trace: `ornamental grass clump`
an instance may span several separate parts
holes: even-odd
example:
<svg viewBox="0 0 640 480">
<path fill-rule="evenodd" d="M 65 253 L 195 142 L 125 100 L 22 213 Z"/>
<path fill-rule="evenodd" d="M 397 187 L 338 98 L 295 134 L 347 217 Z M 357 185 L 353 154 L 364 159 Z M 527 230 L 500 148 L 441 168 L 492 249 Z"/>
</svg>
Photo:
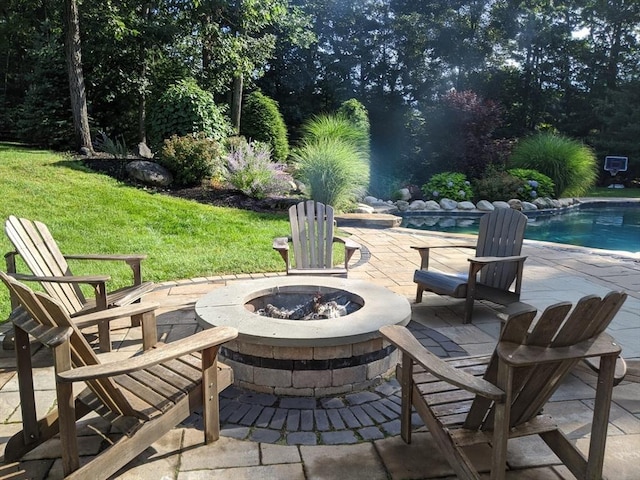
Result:
<svg viewBox="0 0 640 480">
<path fill-rule="evenodd" d="M 578 141 L 562 136 L 549 133 L 541 133 L 521 141 L 513 151 L 509 163 L 511 167 L 533 169 L 550 177 L 554 184 L 554 196 L 557 198 L 583 195 L 596 184 L 597 176 L 597 162 L 594 152 L 587 146 Z"/>
<path fill-rule="evenodd" d="M 333 206 L 338 209 L 346 209 L 365 193 L 369 180 L 369 165 L 362 158 L 355 146 L 339 138 L 322 138 L 305 144 L 295 152 L 293 156 L 296 164 L 297 175 L 306 186 L 312 199 L 318 202 Z"/>
<path fill-rule="evenodd" d="M 284 194 L 289 188 L 290 177 L 284 170 L 286 165 L 271 161 L 271 150 L 267 144 L 260 142 L 247 142 L 244 138 L 233 142 L 226 157 L 226 172 L 225 177 L 228 182 L 246 195 L 253 198 L 262 199 L 269 195 Z"/>
</svg>

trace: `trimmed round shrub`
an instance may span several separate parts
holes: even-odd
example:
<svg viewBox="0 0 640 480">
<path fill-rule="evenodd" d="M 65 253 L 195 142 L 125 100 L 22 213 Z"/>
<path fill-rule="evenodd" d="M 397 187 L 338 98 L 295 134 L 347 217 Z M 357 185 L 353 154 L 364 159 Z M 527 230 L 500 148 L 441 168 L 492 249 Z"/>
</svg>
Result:
<svg viewBox="0 0 640 480">
<path fill-rule="evenodd" d="M 518 168 L 532 169 L 548 176 L 554 183 L 554 196 L 557 198 L 584 195 L 596 182 L 598 174 L 596 157 L 593 151 L 587 146 L 578 141 L 562 136 L 549 133 L 540 133 L 523 140 L 516 146 L 512 153 L 509 164 L 513 167 Z"/>
<path fill-rule="evenodd" d="M 517 198 L 527 201 L 531 201 L 536 198 L 553 197 L 554 193 L 554 183 L 549 177 L 535 170 L 527 169 L 511 169 L 507 171 L 511 176 L 515 177 L 522 181 L 522 186 L 518 193 Z"/>
<path fill-rule="evenodd" d="M 444 198 L 446 198 L 457 201 L 471 201 L 473 197 L 473 191 L 469 182 L 464 174 L 452 172 L 443 172 L 432 176 L 430 180 L 421 187 L 426 200 L 430 200 L 439 201 Z"/>
<path fill-rule="evenodd" d="M 200 133 L 207 137 L 221 141 L 233 132 L 229 122 L 225 116 L 223 108 L 215 104 L 212 94 L 202 89 L 194 79 L 185 79 L 169 87 L 164 93 L 152 106 L 149 113 L 149 134 L 151 145 L 159 145 L 163 140 L 175 135 L 182 137 L 189 134 Z"/>
<path fill-rule="evenodd" d="M 243 109 L 240 133 L 248 139 L 266 143 L 270 146 L 274 161 L 279 162 L 285 162 L 289 154 L 289 146 L 287 136 L 287 129 L 283 118 L 279 110 L 277 102 L 258 91 L 256 91 L 247 96 Z"/>
<path fill-rule="evenodd" d="M 164 141 L 158 162 L 172 172 L 176 184 L 180 186 L 192 186 L 200 184 L 206 177 L 223 178 L 223 149 L 218 141 L 207 137 L 203 132 L 195 135 L 178 136 L 174 135 Z"/>
<path fill-rule="evenodd" d="M 365 193 L 369 180 L 369 164 L 363 160 L 354 146 L 340 138 L 320 138 L 301 146 L 293 155 L 297 170 L 296 175 L 307 187 L 311 198 L 316 201 L 342 209 L 347 208 Z"/>
</svg>

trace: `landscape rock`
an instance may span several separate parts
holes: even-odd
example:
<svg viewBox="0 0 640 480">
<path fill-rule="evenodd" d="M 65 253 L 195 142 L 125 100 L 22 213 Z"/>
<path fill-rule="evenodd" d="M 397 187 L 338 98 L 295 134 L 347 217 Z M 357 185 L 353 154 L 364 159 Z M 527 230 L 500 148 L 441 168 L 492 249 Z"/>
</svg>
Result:
<svg viewBox="0 0 640 480">
<path fill-rule="evenodd" d="M 509 204 L 507 202 L 501 201 L 494 201 L 492 203 L 495 208 L 501 208 L 506 209 L 511 208 Z"/>
<path fill-rule="evenodd" d="M 412 210 L 424 210 L 425 208 L 425 202 L 421 200 L 415 200 L 409 205 L 409 209 Z"/>
<path fill-rule="evenodd" d="M 401 200 L 405 201 L 409 201 L 412 197 L 412 195 L 409 189 L 407 188 L 403 188 L 398 191 L 398 195 L 399 194 Z"/>
<path fill-rule="evenodd" d="M 523 211 L 530 211 L 537 210 L 538 208 L 534 203 L 523 201 L 522 204 Z"/>
<path fill-rule="evenodd" d="M 440 207 L 444 210 L 453 210 L 457 208 L 458 203 L 455 201 L 447 198 L 443 198 L 439 203 Z"/>
<path fill-rule="evenodd" d="M 470 210 L 474 210 L 477 208 L 476 207 L 472 202 L 468 201 L 462 201 L 464 202 L 460 202 L 457 204 L 457 208 L 460 210 L 466 210 L 464 211 Z"/>
<path fill-rule="evenodd" d="M 398 200 L 395 205 L 399 211 L 405 211 L 409 209 L 409 202 L 404 200 Z"/>
<path fill-rule="evenodd" d="M 433 200 L 430 200 L 425 202 L 425 210 L 436 211 L 436 210 L 440 210 L 440 206 L 437 202 Z"/>
<path fill-rule="evenodd" d="M 127 164 L 126 169 L 127 172 L 130 177 L 147 185 L 163 187 L 170 185 L 173 180 L 172 174 L 168 170 L 157 163 L 145 160 L 135 160 Z"/>
<path fill-rule="evenodd" d="M 522 211 L 523 210 L 522 201 L 518 199 L 510 199 L 508 202 L 510 208 L 520 211 Z"/>
<path fill-rule="evenodd" d="M 154 156 L 154 154 L 144 142 L 140 142 L 137 146 L 137 151 L 136 153 L 138 157 L 148 159 L 152 159 Z"/>
<path fill-rule="evenodd" d="M 491 211 L 495 210 L 495 209 L 494 205 L 490 202 L 486 200 L 481 200 L 477 203 L 476 208 L 481 211 L 491 212 Z"/>
<path fill-rule="evenodd" d="M 355 207 L 354 213 L 361 213 L 370 214 L 374 213 L 374 209 L 372 206 L 360 203 L 356 208 Z"/>
</svg>

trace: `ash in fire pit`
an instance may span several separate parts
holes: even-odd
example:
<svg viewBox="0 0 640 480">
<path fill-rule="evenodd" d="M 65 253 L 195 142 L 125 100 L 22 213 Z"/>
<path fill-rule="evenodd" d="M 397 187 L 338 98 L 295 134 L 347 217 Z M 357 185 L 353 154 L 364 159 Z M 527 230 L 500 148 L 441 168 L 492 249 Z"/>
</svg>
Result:
<svg viewBox="0 0 640 480">
<path fill-rule="evenodd" d="M 259 309 L 256 313 L 260 315 L 275 318 L 295 320 L 316 320 L 321 319 L 336 318 L 347 315 L 359 309 L 360 305 L 350 301 L 344 293 L 327 295 L 318 294 L 291 309 L 276 306 L 272 303 L 268 303 L 263 309 Z M 278 299 L 274 297 L 274 302 Z"/>
<path fill-rule="evenodd" d="M 315 293 L 287 292 L 279 292 L 257 297 L 245 305 L 248 310 L 265 317 L 293 320 L 317 320 L 342 317 L 354 312 L 362 307 L 362 302 L 360 298 L 348 292 L 341 290 L 334 290 L 323 292 L 319 291 Z"/>
</svg>

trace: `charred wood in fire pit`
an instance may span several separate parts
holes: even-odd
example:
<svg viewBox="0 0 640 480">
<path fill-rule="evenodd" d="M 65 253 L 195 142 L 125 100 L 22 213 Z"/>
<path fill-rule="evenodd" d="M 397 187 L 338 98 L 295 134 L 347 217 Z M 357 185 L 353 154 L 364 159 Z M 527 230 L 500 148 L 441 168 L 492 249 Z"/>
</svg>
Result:
<svg viewBox="0 0 640 480">
<path fill-rule="evenodd" d="M 272 304 L 267 304 L 263 310 L 258 311 L 259 314 L 273 318 L 289 319 L 294 320 L 308 320 L 328 318 L 335 318 L 347 315 L 350 302 L 349 298 L 343 293 L 322 295 L 318 294 L 314 295 L 310 300 L 292 310 L 277 307 Z"/>
</svg>

